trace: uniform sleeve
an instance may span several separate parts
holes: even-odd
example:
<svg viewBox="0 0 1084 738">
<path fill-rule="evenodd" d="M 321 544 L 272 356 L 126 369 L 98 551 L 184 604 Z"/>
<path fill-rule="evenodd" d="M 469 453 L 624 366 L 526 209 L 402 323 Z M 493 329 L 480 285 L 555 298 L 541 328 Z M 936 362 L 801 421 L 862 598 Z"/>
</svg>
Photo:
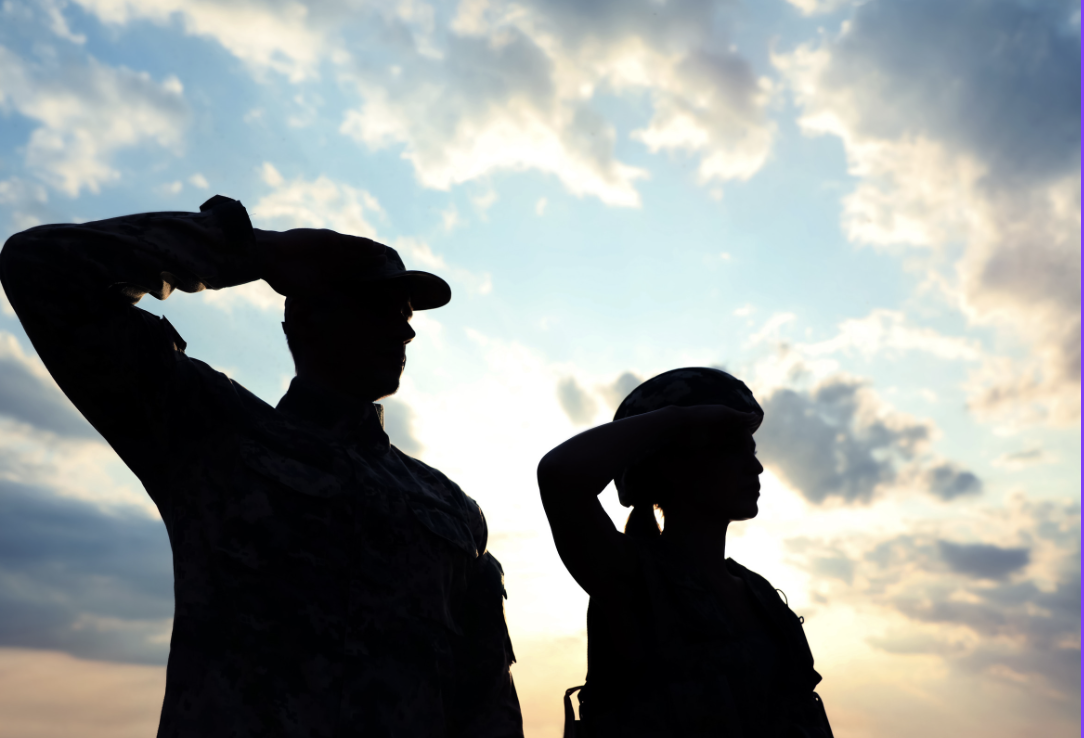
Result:
<svg viewBox="0 0 1084 738">
<path fill-rule="evenodd" d="M 505 591 L 503 570 L 499 562 L 488 552 L 479 557 L 460 622 L 463 632 L 460 651 L 457 655 L 459 688 L 455 702 L 456 710 L 450 735 L 460 738 L 523 738 L 521 711 L 510 668 L 515 659 L 507 628 L 504 610 Z"/>
<path fill-rule="evenodd" d="M 189 292 L 239 285 L 257 279 L 253 232 L 246 212 L 239 202 L 218 196 L 204 203 L 199 213 L 146 213 L 81 224 L 40 226 L 12 236 L 0 252 L 0 281 L 33 346 L 62 390 L 145 484 L 163 470 L 166 455 L 181 430 L 194 431 L 207 417 L 207 402 L 196 387 L 176 381 L 186 345 L 168 322 L 134 306 L 147 292 L 164 301 L 174 289 Z"/>
</svg>

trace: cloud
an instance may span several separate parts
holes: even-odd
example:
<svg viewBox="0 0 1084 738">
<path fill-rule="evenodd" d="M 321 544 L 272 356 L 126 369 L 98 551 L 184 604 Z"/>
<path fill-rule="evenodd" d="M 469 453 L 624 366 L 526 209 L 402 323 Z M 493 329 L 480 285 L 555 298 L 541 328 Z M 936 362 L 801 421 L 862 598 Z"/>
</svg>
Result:
<svg viewBox="0 0 1084 738">
<path fill-rule="evenodd" d="M 818 504 L 835 497 L 846 503 L 867 503 L 883 490 L 894 487 L 918 487 L 944 500 L 981 492 L 981 483 L 974 474 L 943 461 L 931 460 L 925 452 L 934 433 L 934 425 L 893 410 L 863 380 L 837 375 L 822 381 L 809 390 L 776 389 L 761 402 L 766 418 L 757 436 L 763 461 L 811 502 Z"/>
<path fill-rule="evenodd" d="M 986 544 L 958 544 L 942 540 L 937 541 L 940 555 L 952 571 L 981 579 L 1003 580 L 1013 573 L 1027 566 L 1030 561 L 1030 552 L 1028 548 L 1007 548 Z"/>
<path fill-rule="evenodd" d="M 1080 585 L 1079 504 L 1071 500 L 1032 502 L 1019 495 L 1003 505 L 978 511 L 964 520 L 924 521 L 903 526 L 913 532 L 886 536 L 852 531 L 841 537 L 825 540 L 798 538 L 785 542 L 793 563 L 813 574 L 812 586 L 822 600 L 861 608 L 864 619 L 884 621 L 887 632 L 869 639 L 870 645 L 895 654 L 924 654 L 942 659 L 956 669 L 990 678 L 1019 690 L 1075 701 L 1079 694 L 1079 589 Z M 963 539 L 962 530 L 981 530 L 986 540 Z"/>
<path fill-rule="evenodd" d="M 320 60 L 337 49 L 325 30 L 342 17 L 347 9 L 283 0 L 73 0 L 105 24 L 122 26 L 141 20 L 164 26 L 178 19 L 186 34 L 211 38 L 256 71 L 275 71 L 297 82 L 316 76 Z"/>
<path fill-rule="evenodd" d="M 764 164 L 775 132 L 765 112 L 772 93 L 770 82 L 756 76 L 747 62 L 708 30 L 717 29 L 715 4 L 706 0 L 688 0 L 663 6 L 648 1 L 575 3 L 470 0 L 459 5 L 437 48 L 420 43 L 423 34 L 404 28 L 399 19 L 386 19 L 371 47 L 395 56 L 392 65 L 356 59 L 348 72 L 363 103 L 345 116 L 340 131 L 370 148 L 399 147 L 424 186 L 443 190 L 500 171 L 536 170 L 554 175 L 574 195 L 596 197 L 608 205 L 634 207 L 641 203 L 635 186 L 648 172 L 616 159 L 617 130 L 593 102 L 599 95 L 646 95 L 653 113 L 645 126 L 629 134 L 653 152 L 663 151 L 697 157 L 699 179 L 705 183 L 748 178 Z"/>
<path fill-rule="evenodd" d="M 1050 455 L 1042 449 L 1037 447 L 1021 450 L 1021 451 L 1003 454 L 993 461 L 993 466 L 1013 470 L 1019 470 L 1034 465 L 1048 463 L 1051 461 Z"/>
<path fill-rule="evenodd" d="M 977 341 L 961 337 L 947 336 L 932 329 L 913 325 L 903 312 L 883 309 L 876 309 L 864 318 L 846 320 L 840 323 L 836 336 L 822 342 L 803 344 L 800 350 L 806 355 L 817 356 L 835 353 L 857 352 L 868 358 L 876 355 L 895 357 L 907 352 L 924 352 L 945 360 L 973 362 L 983 358 L 983 353 Z"/>
<path fill-rule="evenodd" d="M 981 494 L 983 487 L 981 480 L 972 472 L 962 469 L 952 462 L 942 462 L 924 470 L 922 474 L 922 478 L 931 494 L 945 501 L 949 501 L 960 497 Z"/>
<path fill-rule="evenodd" d="M 293 228 L 328 228 L 342 233 L 373 238 L 377 231 L 370 222 L 371 217 L 384 218 L 384 212 L 378 201 L 367 191 L 334 181 L 323 174 L 311 181 L 300 177 L 288 181 L 268 161 L 259 170 L 265 183 L 274 189 L 262 198 L 250 210 L 253 218 L 270 227 L 282 230 Z"/>
<path fill-rule="evenodd" d="M 27 486 L 0 479 L 0 645 L 59 650 L 83 658 L 164 665 L 168 653 L 173 604 L 172 560 L 168 540 L 161 522 L 145 515 L 142 510 L 119 508 L 107 512 L 91 503 L 58 497 L 45 488 Z"/>
<path fill-rule="evenodd" d="M 21 231 L 44 223 L 49 214 L 47 205 L 48 199 L 46 190 L 44 186 L 17 177 L 13 177 L 6 180 L 0 181 L 0 204 L 9 208 L 11 223 L 14 231 Z"/>
<path fill-rule="evenodd" d="M 643 379 L 631 372 L 624 372 L 611 384 L 607 385 L 602 388 L 602 395 L 606 402 L 612 410 L 616 411 L 617 408 L 627 395 L 643 382 Z"/>
<path fill-rule="evenodd" d="M 400 399 L 388 397 L 381 401 L 384 411 L 384 428 L 390 439 L 391 443 L 407 454 L 414 457 L 420 457 L 424 451 L 425 447 L 416 437 L 414 428 L 415 414 L 412 408 L 405 402 Z"/>
<path fill-rule="evenodd" d="M 41 9 L 46 13 L 50 30 L 57 36 L 74 44 L 80 45 L 85 44 L 87 38 L 84 34 L 72 32 L 62 11 L 64 6 L 63 0 L 41 0 Z"/>
<path fill-rule="evenodd" d="M 30 425 L 35 428 L 65 437 L 80 439 L 100 439 L 99 435 L 61 392 L 40 362 L 25 353 L 12 333 L 0 332 L 0 414 Z"/>
<path fill-rule="evenodd" d="M 590 423 L 594 418 L 599 407 L 593 397 L 580 387 L 574 377 L 567 377 L 557 382 L 557 397 L 561 407 L 570 420 L 576 425 L 584 425 Z"/>
<path fill-rule="evenodd" d="M 1079 35 L 1070 25 L 1075 3 L 962 2 L 947 4 L 926 0 L 876 0 L 858 5 L 839 33 L 775 58 L 802 111 L 801 124 L 808 133 L 839 137 L 858 185 L 843 201 L 843 227 L 852 241 L 880 246 L 903 246 L 932 251 L 931 272 L 938 270 L 936 259 L 955 259 L 953 272 L 940 275 L 960 310 L 975 324 L 992 325 L 1027 346 L 1011 359 L 986 358 L 969 383 L 970 407 L 982 416 L 1071 425 L 1079 416 L 1080 337 L 1079 228 Z"/>
<path fill-rule="evenodd" d="M 190 114 L 180 81 L 173 76 L 156 83 L 148 74 L 102 64 L 90 56 L 84 64 L 71 64 L 56 68 L 26 61 L 0 45 L 0 112 L 14 111 L 38 123 L 25 146 L 25 165 L 48 185 L 75 198 L 84 189 L 97 193 L 102 185 L 117 180 L 121 174 L 110 164 L 114 155 L 122 149 L 153 144 L 172 150 L 179 149 Z"/>
<path fill-rule="evenodd" d="M 855 3 L 858 0 L 788 0 L 786 1 L 800 11 L 803 15 L 807 16 L 832 12 Z"/>
<path fill-rule="evenodd" d="M 404 259 L 408 269 L 419 268 L 433 271 L 450 282 L 454 286 L 463 286 L 470 295 L 488 295 L 492 290 L 492 278 L 489 272 L 478 273 L 453 265 L 449 265 L 441 255 L 434 253 L 427 243 L 416 238 L 400 237 L 395 240 L 394 247 Z"/>
</svg>

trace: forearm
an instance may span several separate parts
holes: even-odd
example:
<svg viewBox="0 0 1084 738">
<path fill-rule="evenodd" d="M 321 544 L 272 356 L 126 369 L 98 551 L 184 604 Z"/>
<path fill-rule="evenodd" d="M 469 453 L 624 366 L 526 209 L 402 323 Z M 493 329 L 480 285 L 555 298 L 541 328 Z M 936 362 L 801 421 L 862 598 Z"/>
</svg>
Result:
<svg viewBox="0 0 1084 738">
<path fill-rule="evenodd" d="M 553 449 L 543 457 L 538 466 L 538 479 L 541 492 L 544 498 L 555 495 L 597 495 L 625 468 L 645 458 L 673 440 L 677 433 L 695 414 L 695 408 L 666 407 L 662 409 L 598 426 L 577 435 Z"/>
<path fill-rule="evenodd" d="M 0 277 L 11 304 L 31 334 L 73 324 L 89 323 L 119 303 L 135 304 L 146 292 L 164 300 L 174 288 L 189 292 L 243 284 L 258 278 L 252 229 L 242 205 L 222 198 L 212 207 L 201 213 L 147 213 L 82 224 L 40 226 L 11 237 L 0 254 Z"/>
</svg>

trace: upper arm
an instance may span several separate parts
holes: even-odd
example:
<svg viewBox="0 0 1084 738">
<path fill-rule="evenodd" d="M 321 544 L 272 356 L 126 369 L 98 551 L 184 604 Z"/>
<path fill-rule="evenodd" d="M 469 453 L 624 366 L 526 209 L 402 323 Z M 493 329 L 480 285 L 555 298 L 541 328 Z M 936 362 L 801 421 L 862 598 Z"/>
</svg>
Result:
<svg viewBox="0 0 1084 738">
<path fill-rule="evenodd" d="M 184 342 L 167 320 L 137 308 L 121 287 L 111 289 L 103 274 L 94 274 L 96 265 L 73 260 L 66 264 L 47 263 L 72 250 L 73 242 L 96 237 L 73 227 L 43 227 L 11 238 L 0 253 L 0 274 L 6 293 L 38 355 L 67 397 L 145 483 L 163 468 L 164 455 L 170 450 L 169 425 L 179 414 L 190 412 L 191 405 L 180 397 L 177 366 L 185 361 Z"/>
<path fill-rule="evenodd" d="M 600 595 L 629 580 L 634 570 L 634 555 L 630 542 L 624 534 L 619 532 L 603 508 L 597 495 L 588 490 L 575 490 L 573 480 L 552 474 L 544 463 L 539 466 L 538 479 L 543 503 L 557 550 L 566 568 L 580 586 L 590 595 Z"/>
</svg>

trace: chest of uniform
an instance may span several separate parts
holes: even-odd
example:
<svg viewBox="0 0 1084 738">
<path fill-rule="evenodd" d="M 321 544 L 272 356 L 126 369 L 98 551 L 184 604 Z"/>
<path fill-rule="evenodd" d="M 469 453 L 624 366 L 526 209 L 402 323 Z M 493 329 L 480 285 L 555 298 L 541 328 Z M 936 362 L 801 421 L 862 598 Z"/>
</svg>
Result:
<svg viewBox="0 0 1084 738">
<path fill-rule="evenodd" d="M 367 455 L 352 449 L 293 434 L 290 445 L 277 438 L 239 438 L 203 458 L 216 458 L 189 481 L 186 511 L 173 525 L 196 550 L 176 551 L 174 556 L 204 571 L 209 596 L 228 603 L 227 608 L 249 627 L 269 629 L 319 627 L 337 632 L 349 631 L 352 624 L 365 623 L 379 631 L 392 626 L 379 621 L 394 612 L 397 624 L 418 619 L 441 622 L 454 629 L 453 610 L 476 550 L 469 523 L 453 494 L 436 479 L 420 479 L 394 457 Z"/>
</svg>

